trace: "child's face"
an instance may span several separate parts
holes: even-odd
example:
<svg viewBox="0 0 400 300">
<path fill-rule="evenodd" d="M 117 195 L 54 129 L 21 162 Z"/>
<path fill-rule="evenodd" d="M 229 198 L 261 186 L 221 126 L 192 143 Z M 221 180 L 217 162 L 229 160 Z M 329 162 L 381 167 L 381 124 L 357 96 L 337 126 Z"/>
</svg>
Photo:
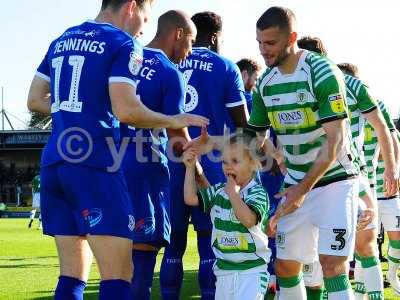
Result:
<svg viewBox="0 0 400 300">
<path fill-rule="evenodd" d="M 230 145 L 225 148 L 222 155 L 222 159 L 223 171 L 226 177 L 232 176 L 235 181 L 239 186 L 243 187 L 253 177 L 253 173 L 255 169 L 254 163 L 245 147 L 238 144 L 233 144 L 235 145 Z"/>
</svg>

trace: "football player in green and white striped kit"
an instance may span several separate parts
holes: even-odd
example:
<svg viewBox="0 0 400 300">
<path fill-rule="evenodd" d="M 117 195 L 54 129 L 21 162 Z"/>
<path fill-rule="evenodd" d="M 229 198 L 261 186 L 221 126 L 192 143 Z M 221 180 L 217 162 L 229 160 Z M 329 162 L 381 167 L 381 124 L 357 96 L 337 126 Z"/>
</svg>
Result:
<svg viewBox="0 0 400 300">
<path fill-rule="evenodd" d="M 387 277 L 394 292 L 400 296 L 400 283 L 397 276 L 397 271 L 400 265 L 400 201 L 399 194 L 391 195 L 387 194 L 384 179 L 385 165 L 380 154 L 380 148 L 377 142 L 378 138 L 376 133 L 370 124 L 367 124 L 365 131 L 365 139 L 366 157 L 368 169 L 368 174 L 370 179 L 370 183 L 375 185 L 376 196 L 378 200 L 378 216 L 379 224 L 383 225 L 385 231 L 388 235 L 389 239 L 388 262 L 389 267 Z M 383 114 L 394 139 L 398 140 L 398 133 L 383 103 L 384 102 L 379 102 L 379 107 Z"/>
<path fill-rule="evenodd" d="M 265 132 L 269 125 L 274 129 L 282 145 L 288 172 L 285 178 L 285 191 L 281 194 L 287 197 L 278 213 L 277 240 L 277 257 L 276 270 L 280 287 L 280 299 L 306 299 L 304 284 L 300 273 L 302 264 L 315 260 L 318 254 L 322 267 L 325 285 L 330 299 L 352 299 L 351 287 L 346 271 L 347 259 L 354 249 L 358 188 L 358 166 L 356 162 L 357 154 L 351 138 L 351 132 L 346 101 L 346 88 L 342 73 L 334 64 L 324 57 L 305 50 L 301 51 L 296 48 L 297 34 L 295 28 L 295 17 L 289 9 L 274 7 L 267 10 L 257 22 L 257 38 L 261 53 L 269 68 L 259 80 L 253 98 L 253 110 L 248 124 Z M 393 189 L 398 187 L 394 176 L 390 182 Z"/>
<path fill-rule="evenodd" d="M 212 247 L 217 260 L 213 269 L 217 279 L 215 300 L 222 300 L 228 299 L 237 300 L 245 299 L 250 300 L 263 300 L 268 286 L 269 275 L 266 270 L 270 255 L 268 247 L 268 239 L 264 232 L 268 219 L 268 197 L 262 186 L 255 179 L 259 163 L 252 153 L 251 145 L 256 146 L 256 139 L 243 132 L 232 136 L 223 148 L 222 156 L 224 173 L 227 178 L 227 183 L 221 183 L 210 186 L 205 178 L 196 178 L 201 188 L 196 188 L 195 169 L 197 155 L 196 150 L 192 148 L 185 151 L 183 161 L 186 167 L 184 190 L 184 200 L 187 205 L 199 206 L 210 215 L 213 226 L 212 233 Z"/>
<path fill-rule="evenodd" d="M 347 102 L 349 108 L 352 137 L 360 157 L 362 170 L 360 178 L 359 209 L 360 216 L 359 221 L 358 231 L 356 235 L 356 251 L 357 263 L 355 272 L 356 286 L 356 297 L 362 296 L 359 291 L 368 292 L 370 299 L 379 299 L 383 298 L 383 284 L 382 273 L 376 249 L 376 243 L 378 223 L 377 220 L 378 215 L 377 208 L 377 204 L 369 185 L 366 172 L 366 165 L 363 153 L 364 135 L 364 125 L 368 119 L 380 133 L 380 137 L 379 141 L 385 151 L 385 157 L 389 158 L 387 165 L 389 169 L 393 169 L 394 159 L 392 154 L 391 138 L 389 130 L 385 124 L 384 118 L 377 108 L 376 102 L 370 95 L 367 87 L 363 82 L 358 79 L 358 72 L 357 67 L 351 64 L 346 63 L 337 65 L 345 75 Z M 313 51 L 326 57 L 327 53 L 321 40 L 316 37 L 304 37 L 299 40 L 298 44 L 300 48 Z M 317 287 L 322 285 L 322 280 L 319 263 L 314 261 L 313 266 L 307 266 L 307 270 L 313 270 L 313 272 L 304 272 L 306 285 L 308 287 Z M 307 291 L 309 300 L 311 294 L 319 293 L 317 288 L 312 289 L 308 288 Z M 364 278 L 365 284 L 359 280 L 360 275 Z M 361 274 L 364 269 L 365 275 Z"/>
</svg>

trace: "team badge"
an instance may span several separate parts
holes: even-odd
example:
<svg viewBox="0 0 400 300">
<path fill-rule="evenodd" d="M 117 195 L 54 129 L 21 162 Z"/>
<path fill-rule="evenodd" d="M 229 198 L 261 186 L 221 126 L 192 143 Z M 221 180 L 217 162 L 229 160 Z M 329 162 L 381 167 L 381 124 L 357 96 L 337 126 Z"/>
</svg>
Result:
<svg viewBox="0 0 400 300">
<path fill-rule="evenodd" d="M 308 100 L 308 94 L 306 90 L 298 90 L 297 93 L 297 100 L 298 104 L 303 104 L 307 102 Z"/>
<path fill-rule="evenodd" d="M 345 110 L 345 105 L 344 100 L 341 94 L 339 93 L 337 94 L 332 94 L 328 96 L 328 101 L 329 99 L 330 106 L 333 112 L 338 113 L 343 113 L 347 110 Z"/>
<path fill-rule="evenodd" d="M 282 232 L 277 232 L 276 239 L 276 243 L 281 246 L 282 245 L 285 243 L 285 234 Z"/>
<path fill-rule="evenodd" d="M 136 76 L 137 75 L 138 75 L 141 68 L 143 64 L 143 57 L 136 52 L 134 51 L 133 50 L 130 54 L 129 69 L 132 74 Z"/>
</svg>

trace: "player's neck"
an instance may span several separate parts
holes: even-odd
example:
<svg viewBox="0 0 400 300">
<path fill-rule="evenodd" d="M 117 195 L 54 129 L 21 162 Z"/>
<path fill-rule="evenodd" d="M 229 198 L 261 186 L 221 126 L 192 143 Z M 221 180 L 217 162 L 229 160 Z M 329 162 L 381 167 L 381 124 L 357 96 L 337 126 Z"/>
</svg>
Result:
<svg viewBox="0 0 400 300">
<path fill-rule="evenodd" d="M 108 23 L 113 25 L 118 28 L 122 29 L 123 27 L 123 22 L 118 16 L 114 14 L 110 11 L 106 9 L 107 10 L 102 10 L 95 19 L 96 22 L 101 23 Z"/>
<path fill-rule="evenodd" d="M 294 48 L 284 60 L 280 63 L 278 67 L 281 73 L 284 74 L 290 74 L 294 73 L 296 69 L 299 62 L 299 60 L 303 51 L 296 48 Z"/>
<path fill-rule="evenodd" d="M 173 51 L 171 45 L 170 47 L 171 43 L 167 42 L 162 39 L 155 37 L 146 47 L 155 49 L 159 49 L 163 51 L 167 56 L 170 60 L 171 60 L 173 53 Z"/>
</svg>

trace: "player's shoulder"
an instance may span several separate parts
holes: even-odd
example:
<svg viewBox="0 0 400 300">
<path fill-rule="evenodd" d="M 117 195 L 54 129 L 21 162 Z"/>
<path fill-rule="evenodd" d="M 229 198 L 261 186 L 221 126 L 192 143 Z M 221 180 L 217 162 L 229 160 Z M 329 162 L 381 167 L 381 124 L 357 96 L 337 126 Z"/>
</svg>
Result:
<svg viewBox="0 0 400 300">
<path fill-rule="evenodd" d="M 346 74 L 344 74 L 344 79 L 347 87 L 357 95 L 358 95 L 362 87 L 367 87 L 367 85 L 360 79 L 350 75 Z"/>
<path fill-rule="evenodd" d="M 272 67 L 267 67 L 264 71 L 258 78 L 256 82 L 256 86 L 259 87 L 266 84 L 276 72 L 275 73 L 276 69 L 275 67 L 271 68 Z"/>
<path fill-rule="evenodd" d="M 193 58 L 197 58 L 204 61 L 209 61 L 216 65 L 220 64 L 219 65 L 223 66 L 227 69 L 232 69 L 230 68 L 237 66 L 234 62 L 218 53 L 209 49 L 205 47 L 193 47 L 191 57 Z"/>
<path fill-rule="evenodd" d="M 309 69 L 310 73 L 313 75 L 315 87 L 318 87 L 321 83 L 330 78 L 336 78 L 336 79 L 344 82 L 343 74 L 341 70 L 337 66 L 335 63 L 325 56 L 319 54 L 308 50 L 302 50 L 306 52 L 305 53 L 304 65 L 305 69 Z"/>
</svg>

